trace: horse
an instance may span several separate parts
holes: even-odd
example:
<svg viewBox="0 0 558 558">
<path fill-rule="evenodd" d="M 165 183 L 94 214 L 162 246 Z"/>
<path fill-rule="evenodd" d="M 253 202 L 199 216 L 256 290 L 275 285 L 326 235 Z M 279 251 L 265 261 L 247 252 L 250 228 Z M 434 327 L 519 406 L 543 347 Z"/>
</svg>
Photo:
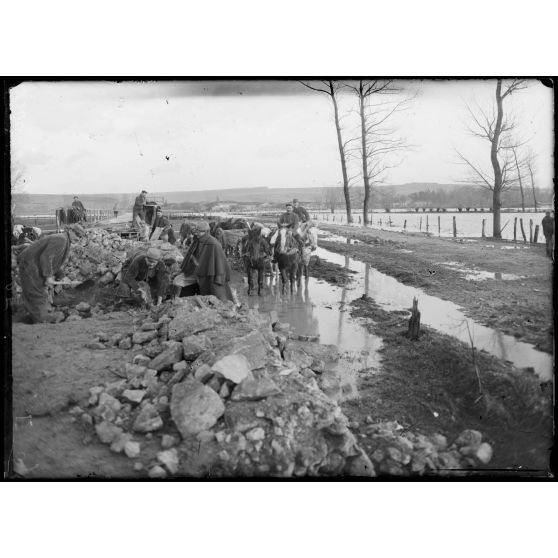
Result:
<svg viewBox="0 0 558 558">
<path fill-rule="evenodd" d="M 248 295 L 251 295 L 253 288 L 253 271 L 257 269 L 258 279 L 258 296 L 261 296 L 264 278 L 266 264 L 271 254 L 271 249 L 265 238 L 261 235 L 261 228 L 249 229 L 247 236 L 241 239 L 241 251 L 243 258 L 248 281 Z"/>
<path fill-rule="evenodd" d="M 17 245 L 28 244 L 40 238 L 42 233 L 41 229 L 37 227 L 31 227 L 24 225 L 15 225 L 14 228 L 13 235 L 14 243 Z"/>
<path fill-rule="evenodd" d="M 67 225 L 84 222 L 86 221 L 86 214 L 82 214 L 82 212 L 76 208 L 72 207 L 65 208 L 61 207 L 55 210 L 57 229 L 58 233 L 63 227 L 63 225 Z"/>
<path fill-rule="evenodd" d="M 317 249 L 317 231 L 313 222 L 310 221 L 303 224 L 300 228 L 300 235 L 303 241 L 302 255 L 299 273 L 304 275 L 305 279 L 308 280 L 308 267 L 312 253 Z"/>
<path fill-rule="evenodd" d="M 291 294 L 293 294 L 295 280 L 300 287 L 301 280 L 300 271 L 300 264 L 302 260 L 300 247 L 293 235 L 291 230 L 286 227 L 280 227 L 278 233 L 278 237 L 275 243 L 274 255 L 281 275 L 282 283 L 282 294 L 284 294 L 287 281 L 290 281 L 290 288 Z"/>
</svg>

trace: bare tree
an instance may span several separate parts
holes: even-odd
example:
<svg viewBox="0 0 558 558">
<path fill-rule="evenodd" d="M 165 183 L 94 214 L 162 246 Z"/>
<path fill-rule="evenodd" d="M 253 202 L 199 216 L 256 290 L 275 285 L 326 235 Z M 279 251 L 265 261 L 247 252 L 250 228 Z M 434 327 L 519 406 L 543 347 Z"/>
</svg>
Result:
<svg viewBox="0 0 558 558">
<path fill-rule="evenodd" d="M 329 210 L 333 213 L 334 211 L 343 200 L 344 196 L 344 192 L 342 188 L 334 187 L 324 187 L 322 191 L 322 203 L 327 206 Z"/>
<path fill-rule="evenodd" d="M 345 85 L 357 95 L 360 121 L 360 145 L 358 149 L 360 153 L 364 188 L 363 213 L 363 225 L 369 225 L 368 215 L 371 206 L 372 188 L 374 184 L 381 181 L 386 170 L 396 165 L 389 162 L 389 155 L 403 148 L 405 144 L 401 138 L 396 137 L 394 128 L 388 127 L 387 123 L 393 114 L 406 107 L 411 98 L 401 98 L 403 90 L 392 80 L 359 80 L 355 83 L 349 83 Z M 387 95 L 392 95 L 391 100 L 385 100 Z M 377 103 L 373 101 L 379 99 Z"/>
<path fill-rule="evenodd" d="M 535 213 L 537 210 L 537 202 L 535 190 L 534 171 L 535 173 L 535 154 L 532 149 L 529 149 L 525 157 L 525 164 L 529 173 L 533 198 Z"/>
<path fill-rule="evenodd" d="M 512 145 L 511 150 L 513 154 L 514 162 L 516 169 L 516 176 L 519 186 L 521 198 L 521 204 L 523 213 L 525 210 L 525 200 L 523 187 L 522 176 L 522 166 L 519 161 L 517 155 L 517 147 Z"/>
<path fill-rule="evenodd" d="M 346 145 L 342 139 L 340 120 L 338 106 L 337 97 L 339 90 L 344 86 L 340 83 L 332 80 L 322 80 L 319 85 L 312 85 L 308 83 L 301 82 L 306 88 L 328 95 L 331 99 L 334 110 L 334 118 L 341 164 L 343 183 L 343 190 L 345 201 L 347 217 L 347 223 L 352 223 L 353 221 L 349 188 L 349 180 L 347 172 L 346 153 L 345 155 Z"/>
<path fill-rule="evenodd" d="M 472 121 L 472 126 L 468 129 L 474 136 L 487 140 L 490 144 L 490 157 L 492 168 L 492 173 L 485 172 L 480 165 L 474 163 L 458 150 L 456 152 L 462 163 L 466 165 L 472 173 L 472 182 L 492 191 L 493 233 L 493 238 L 501 238 L 501 192 L 510 187 L 516 178 L 512 174 L 511 135 L 516 125 L 512 118 L 504 114 L 504 100 L 509 96 L 518 91 L 527 87 L 524 79 L 513 79 L 508 84 L 504 84 L 502 79 L 498 79 L 496 84 L 495 97 L 495 103 L 492 107 L 491 114 L 488 114 L 479 107 L 474 111 L 468 106 L 468 111 Z"/>
</svg>

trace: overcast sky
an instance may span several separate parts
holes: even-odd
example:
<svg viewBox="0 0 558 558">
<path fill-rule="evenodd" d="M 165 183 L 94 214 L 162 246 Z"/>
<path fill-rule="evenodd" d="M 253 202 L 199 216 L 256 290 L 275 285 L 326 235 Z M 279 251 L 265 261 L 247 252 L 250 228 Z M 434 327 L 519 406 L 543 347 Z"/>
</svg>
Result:
<svg viewBox="0 0 558 558">
<path fill-rule="evenodd" d="M 307 90 L 298 82 L 254 81 L 250 82 L 27 82 L 10 90 L 12 170 L 21 173 L 27 193 L 124 193 L 147 189 L 150 193 L 242 187 L 319 187 L 340 185 L 341 173 L 330 97 Z M 467 134 L 465 105 L 477 103 L 489 110 L 494 96 L 495 80 L 469 81 L 423 81 L 401 82 L 415 97 L 408 109 L 394 115 L 392 125 L 411 147 L 398 155 L 399 164 L 384 176 L 386 183 L 427 182 L 451 183 L 464 181 L 465 168 L 456 164 L 455 147 L 486 168 L 490 169 L 489 144 Z M 537 155 L 537 186 L 552 187 L 553 169 L 553 91 L 532 79 L 528 88 L 505 99 L 505 107 L 516 114 L 519 135 L 530 143 Z M 344 94 L 339 105 L 344 118 L 344 139 L 359 138 L 355 96 Z M 350 164 L 351 175 L 358 174 L 359 162 L 355 157 Z"/>
</svg>

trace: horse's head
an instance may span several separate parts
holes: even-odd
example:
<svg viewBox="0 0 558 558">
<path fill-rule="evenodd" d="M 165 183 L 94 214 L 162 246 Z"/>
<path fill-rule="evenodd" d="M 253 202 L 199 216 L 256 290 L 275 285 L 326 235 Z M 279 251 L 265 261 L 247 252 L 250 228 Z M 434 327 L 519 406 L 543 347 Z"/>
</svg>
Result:
<svg viewBox="0 0 558 558">
<path fill-rule="evenodd" d="M 286 226 L 281 226 L 278 230 L 278 243 L 276 243 L 276 247 L 277 245 L 280 253 L 285 253 L 292 245 L 292 233 L 291 229 Z"/>
</svg>

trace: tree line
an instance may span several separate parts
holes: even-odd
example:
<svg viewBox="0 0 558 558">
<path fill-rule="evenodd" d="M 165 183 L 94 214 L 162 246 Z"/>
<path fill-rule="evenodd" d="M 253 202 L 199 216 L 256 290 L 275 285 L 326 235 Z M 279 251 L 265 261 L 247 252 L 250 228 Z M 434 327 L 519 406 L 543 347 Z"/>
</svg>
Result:
<svg viewBox="0 0 558 558">
<path fill-rule="evenodd" d="M 371 80 L 325 80 L 300 83 L 307 88 L 327 96 L 331 101 L 341 168 L 342 192 L 348 223 L 353 223 L 352 206 L 362 207 L 364 225 L 369 224 L 370 208 L 395 203 L 419 203 L 420 194 L 427 203 L 442 207 L 481 204 L 493 208 L 493 238 L 501 238 L 500 212 L 504 203 L 511 204 L 517 191 L 521 207 L 532 206 L 536 209 L 539 203 L 534 176 L 536 172 L 536 156 L 526 139 L 522 138 L 514 116 L 508 107 L 508 99 L 528 86 L 525 79 L 496 80 L 491 110 L 485 110 L 479 104 L 474 107 L 467 106 L 468 118 L 467 131 L 486 145 L 486 154 L 490 156 L 490 169 L 459 149 L 455 150 L 458 160 L 468 171 L 467 182 L 476 187 L 469 192 L 457 190 L 451 193 L 451 200 L 445 197 L 450 194 L 440 192 L 437 199 L 425 192 L 414 194 L 397 200 L 395 196 L 389 201 L 373 187 L 383 183 L 387 170 L 401 163 L 402 152 L 409 146 L 393 123 L 393 114 L 408 109 L 417 94 L 405 89 L 397 80 L 375 79 Z M 351 94 L 354 100 L 354 111 L 358 116 L 359 123 L 358 130 L 348 131 L 343 125 L 344 115 L 340 109 L 339 100 L 341 93 Z M 325 193 L 325 203 L 331 207 L 338 204 L 339 193 L 334 189 Z M 348 161 L 356 156 L 361 164 L 358 176 L 350 177 Z M 356 179 L 362 184 L 362 202 L 353 186 Z"/>
</svg>

